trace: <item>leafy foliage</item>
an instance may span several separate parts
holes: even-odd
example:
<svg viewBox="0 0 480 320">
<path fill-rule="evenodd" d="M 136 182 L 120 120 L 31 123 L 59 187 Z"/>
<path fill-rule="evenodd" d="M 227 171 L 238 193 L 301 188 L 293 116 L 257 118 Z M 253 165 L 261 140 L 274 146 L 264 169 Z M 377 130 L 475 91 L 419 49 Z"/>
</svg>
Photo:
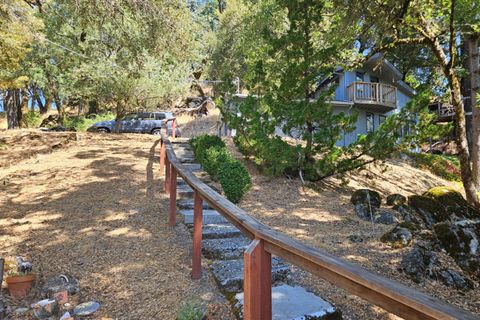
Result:
<svg viewBox="0 0 480 320">
<path fill-rule="evenodd" d="M 115 114 L 107 112 L 103 114 L 98 115 L 80 116 L 70 117 L 66 117 L 64 121 L 64 126 L 67 128 L 72 129 L 79 132 L 84 132 L 96 122 L 112 120 L 115 119 Z"/>
<path fill-rule="evenodd" d="M 218 171 L 218 178 L 224 191 L 227 198 L 234 203 L 238 203 L 246 192 L 250 189 L 251 185 L 251 179 L 247 170 L 243 164 L 238 161 L 227 161 L 220 164 Z"/>
<path fill-rule="evenodd" d="M 205 313 L 205 308 L 202 303 L 194 301 L 188 301 L 183 304 L 182 305 L 177 314 L 177 320 L 200 320 L 204 319 Z"/>
<path fill-rule="evenodd" d="M 227 198 L 234 203 L 238 203 L 251 186 L 251 179 L 247 170 L 244 165 L 234 158 L 227 149 L 225 143 L 218 136 L 206 135 L 202 135 L 191 139 L 190 142 L 194 150 L 195 155 L 198 160 L 213 179 L 220 182 Z"/>
<path fill-rule="evenodd" d="M 430 170 L 433 173 L 438 176 L 451 181 L 461 181 L 460 163 L 457 157 L 452 156 L 432 154 L 426 153 L 409 153 L 409 155 L 417 166 Z"/>
<path fill-rule="evenodd" d="M 39 126 L 42 120 L 42 118 L 39 112 L 34 111 L 30 111 L 25 114 L 24 114 L 22 119 L 28 128 L 35 128 Z"/>
</svg>

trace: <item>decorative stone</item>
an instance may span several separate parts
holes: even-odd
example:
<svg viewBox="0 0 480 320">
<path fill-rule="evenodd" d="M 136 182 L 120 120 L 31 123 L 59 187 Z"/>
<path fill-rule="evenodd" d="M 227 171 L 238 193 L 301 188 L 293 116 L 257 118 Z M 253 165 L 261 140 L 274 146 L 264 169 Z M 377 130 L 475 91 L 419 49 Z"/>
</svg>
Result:
<svg viewBox="0 0 480 320">
<path fill-rule="evenodd" d="M 83 303 L 75 307 L 73 312 L 76 317 L 81 316 L 79 317 L 85 316 L 89 316 L 96 312 L 100 307 L 99 303 L 94 301 L 90 301 L 90 302 Z"/>
<path fill-rule="evenodd" d="M 379 193 L 373 190 L 365 189 L 360 189 L 358 190 L 357 190 L 353 193 L 351 198 L 351 202 L 353 205 L 360 204 L 368 205 L 373 208 L 379 208 L 381 204 L 381 197 Z"/>
<path fill-rule="evenodd" d="M 388 225 L 398 223 L 398 220 L 392 212 L 384 210 L 378 210 L 374 218 L 374 222 L 377 223 L 384 224 Z"/>
<path fill-rule="evenodd" d="M 446 269 L 438 272 L 437 277 L 437 278 L 443 282 L 446 286 L 453 287 L 460 290 L 468 290 L 473 289 L 474 286 L 472 281 L 453 270 Z"/>
<path fill-rule="evenodd" d="M 445 222 L 434 225 L 435 234 L 440 243 L 445 249 L 457 262 L 462 269 L 474 275 L 480 276 L 480 252 L 479 248 L 480 234 L 480 221 L 463 220 L 452 223 Z"/>
<path fill-rule="evenodd" d="M 21 307 L 22 308 L 18 308 L 14 310 L 14 314 L 18 316 L 26 314 L 30 309 L 29 308 Z"/>
<path fill-rule="evenodd" d="M 79 283 L 77 279 L 72 276 L 66 274 L 62 274 L 48 279 L 42 288 L 41 293 L 45 297 L 53 298 L 54 294 L 59 292 L 66 291 L 71 295 L 77 294 L 80 290 Z"/>
<path fill-rule="evenodd" d="M 427 228 L 432 228 L 434 224 L 440 222 L 447 221 L 449 218 L 448 214 L 440 203 L 434 199 L 428 197 L 415 195 L 408 198 L 408 204 L 418 215 L 422 219 L 425 224 Z"/>
<path fill-rule="evenodd" d="M 404 196 L 400 194 L 390 194 L 386 199 L 386 204 L 389 206 L 396 206 L 405 204 L 407 202 L 407 198 Z"/>
<path fill-rule="evenodd" d="M 408 229 L 401 227 L 398 224 L 396 227 L 384 234 L 381 238 L 382 242 L 390 244 L 393 248 L 397 249 L 398 248 L 403 248 L 410 245 L 412 243 L 413 237 L 412 232 Z"/>
<path fill-rule="evenodd" d="M 400 270 L 406 274 L 415 282 L 420 283 L 424 277 L 434 277 L 435 273 L 435 269 L 439 267 L 438 259 L 435 253 L 423 247 L 417 245 L 408 253 L 404 256 L 401 262 L 400 266 Z"/>
</svg>

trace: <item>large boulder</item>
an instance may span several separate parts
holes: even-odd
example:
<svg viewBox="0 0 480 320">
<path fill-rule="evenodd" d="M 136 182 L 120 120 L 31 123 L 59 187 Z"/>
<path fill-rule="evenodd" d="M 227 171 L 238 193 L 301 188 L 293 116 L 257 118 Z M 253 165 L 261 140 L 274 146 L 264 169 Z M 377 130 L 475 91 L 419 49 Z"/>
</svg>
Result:
<svg viewBox="0 0 480 320">
<path fill-rule="evenodd" d="M 389 206 L 403 205 L 404 204 L 407 202 L 407 198 L 404 196 L 400 194 L 390 194 L 386 199 L 386 204 Z"/>
<path fill-rule="evenodd" d="M 422 195 L 435 200 L 441 205 L 451 218 L 455 218 L 455 220 L 474 219 L 480 218 L 480 211 L 469 204 L 458 191 L 450 187 L 443 186 L 431 188 Z"/>
<path fill-rule="evenodd" d="M 480 250 L 479 246 L 480 238 L 480 221 L 465 220 L 452 223 L 447 222 L 439 223 L 433 226 L 437 238 L 442 246 L 456 261 L 460 267 L 476 277 L 480 278 Z"/>
<path fill-rule="evenodd" d="M 398 225 L 383 235 L 380 240 L 385 243 L 391 244 L 392 248 L 398 249 L 396 248 L 403 248 L 408 246 L 412 243 L 413 239 L 413 236 L 412 231 L 399 225 Z"/>
<path fill-rule="evenodd" d="M 421 218 L 425 224 L 426 228 L 432 228 L 434 224 L 441 222 L 447 221 L 449 220 L 449 216 L 444 207 L 437 201 L 429 197 L 423 196 L 413 195 L 408 198 L 408 204 L 417 214 Z"/>
<path fill-rule="evenodd" d="M 351 198 L 351 202 L 354 206 L 355 212 L 360 219 L 369 221 L 374 219 L 375 213 L 378 208 L 380 208 L 381 202 L 381 197 L 379 193 L 375 191 L 367 189 L 359 189 L 353 193 Z"/>
</svg>

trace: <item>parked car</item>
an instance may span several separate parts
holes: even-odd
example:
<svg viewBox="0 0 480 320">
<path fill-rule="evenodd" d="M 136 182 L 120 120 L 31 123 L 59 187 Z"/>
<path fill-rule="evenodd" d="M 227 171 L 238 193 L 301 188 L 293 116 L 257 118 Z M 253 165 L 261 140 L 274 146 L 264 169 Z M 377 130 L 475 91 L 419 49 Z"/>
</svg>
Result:
<svg viewBox="0 0 480 320">
<path fill-rule="evenodd" d="M 129 114 L 120 120 L 119 132 L 124 133 L 147 133 L 155 135 L 160 135 L 161 131 L 165 132 L 165 126 L 168 119 L 173 119 L 174 117 L 171 112 L 138 112 Z M 94 124 L 87 130 L 90 132 L 101 132 L 106 133 L 113 132 L 115 129 L 116 120 L 112 120 L 108 121 L 102 121 Z M 168 121 L 168 135 L 172 134 L 173 121 Z M 180 136 L 180 132 L 177 126 L 176 131 L 176 136 Z"/>
</svg>

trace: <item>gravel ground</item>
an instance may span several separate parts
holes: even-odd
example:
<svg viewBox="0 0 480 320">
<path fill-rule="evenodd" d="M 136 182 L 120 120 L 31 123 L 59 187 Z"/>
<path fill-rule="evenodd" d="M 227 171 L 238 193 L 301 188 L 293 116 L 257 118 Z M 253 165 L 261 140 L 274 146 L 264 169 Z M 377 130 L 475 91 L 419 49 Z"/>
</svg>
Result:
<svg viewBox="0 0 480 320">
<path fill-rule="evenodd" d="M 37 288 L 49 277 L 63 273 L 67 273 L 79 279 L 81 288 L 80 301 L 96 300 L 101 303 L 101 308 L 94 317 L 98 319 L 175 319 L 177 311 L 184 302 L 194 300 L 200 301 L 208 307 L 210 319 L 232 319 L 226 301 L 206 271 L 201 281 L 191 281 L 190 276 L 190 258 L 191 238 L 187 229 L 181 224 L 172 229 L 167 226 L 167 198 L 161 191 L 162 180 L 158 174 L 157 140 L 150 135 L 102 135 L 78 134 L 78 140 L 49 154 L 40 154 L 0 170 L 0 256 L 22 255 L 30 258 L 39 277 Z M 13 301 L 16 306 L 26 305 L 39 298 L 35 289 L 25 301 Z M 22 147 L 30 148 L 27 140 Z"/>
<path fill-rule="evenodd" d="M 268 178 L 258 172 L 251 162 L 245 161 L 253 180 L 253 186 L 241 202 L 240 206 L 260 221 L 273 228 L 314 247 L 325 250 L 345 260 L 359 265 L 373 272 L 398 281 L 406 285 L 429 294 L 480 316 L 480 287 L 465 293 L 449 288 L 436 281 L 428 280 L 420 284 L 416 284 L 397 270 L 402 257 L 411 248 L 393 249 L 378 240 L 382 235 L 394 226 L 372 224 L 357 218 L 350 201 L 351 193 L 358 188 L 369 188 L 379 191 L 382 195 L 385 203 L 386 196 L 392 193 L 400 193 L 404 195 L 421 194 L 433 186 L 446 185 L 456 185 L 411 166 L 406 161 L 396 160 L 381 166 L 370 165 L 367 169 L 350 174 L 348 183 L 336 177 L 304 187 L 298 178 Z M 399 318 L 313 275 L 294 267 L 293 280 L 322 297 L 330 301 L 342 311 L 345 319 L 399 319 Z M 455 267 L 455 263 L 446 253 L 437 253 L 444 267 Z M 351 235 L 360 236 L 364 240 L 359 243 L 353 243 L 347 238 Z M 230 149 L 241 160 L 241 155 L 237 152 L 231 141 L 227 140 Z"/>
</svg>

